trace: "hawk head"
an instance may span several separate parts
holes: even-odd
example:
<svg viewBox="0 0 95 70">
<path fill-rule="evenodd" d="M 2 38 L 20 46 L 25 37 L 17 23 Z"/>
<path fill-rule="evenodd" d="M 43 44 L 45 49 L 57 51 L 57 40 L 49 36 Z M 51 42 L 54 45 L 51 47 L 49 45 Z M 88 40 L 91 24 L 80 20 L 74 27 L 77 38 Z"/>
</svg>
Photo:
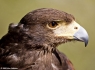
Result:
<svg viewBox="0 0 95 70">
<path fill-rule="evenodd" d="M 73 66 L 69 59 L 63 54 L 56 49 L 56 46 L 60 44 L 72 41 L 81 41 L 85 43 L 85 46 L 87 46 L 88 42 L 88 35 L 85 29 L 78 24 L 75 20 L 75 19 L 72 15 L 65 12 L 54 9 L 48 8 L 42 8 L 40 9 L 35 10 L 31 12 L 30 12 L 23 17 L 17 25 L 13 24 L 10 24 L 9 27 L 9 31 L 5 36 L 4 35 L 0 41 L 0 67 L 16 67 L 21 69 L 19 70 L 25 70 L 29 69 L 36 70 L 70 70 L 74 70 Z"/>
<path fill-rule="evenodd" d="M 22 38 L 25 40 L 28 40 L 28 43 L 32 44 L 32 46 L 35 45 L 33 46 L 37 45 L 44 46 L 50 46 L 48 45 L 56 47 L 58 45 L 62 43 L 65 43 L 71 41 L 81 41 L 85 43 L 85 46 L 87 46 L 88 42 L 88 35 L 85 29 L 76 22 L 74 16 L 65 12 L 54 9 L 48 8 L 42 8 L 40 9 L 35 10 L 31 12 L 30 12 L 23 17 L 20 21 L 18 25 L 14 26 L 15 25 L 11 25 L 10 28 L 15 28 L 15 29 L 18 28 L 17 31 L 23 35 L 21 36 L 26 35 Z M 11 31 L 13 30 L 14 32 L 14 29 L 12 29 Z"/>
</svg>

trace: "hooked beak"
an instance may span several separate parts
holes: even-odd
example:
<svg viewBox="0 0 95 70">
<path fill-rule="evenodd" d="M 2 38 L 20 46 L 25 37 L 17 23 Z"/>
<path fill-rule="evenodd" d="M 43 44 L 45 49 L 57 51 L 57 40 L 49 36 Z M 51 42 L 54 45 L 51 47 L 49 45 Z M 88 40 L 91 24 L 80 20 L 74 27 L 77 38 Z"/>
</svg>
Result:
<svg viewBox="0 0 95 70">
<path fill-rule="evenodd" d="M 73 35 L 75 39 L 76 40 L 81 41 L 85 43 L 85 48 L 87 46 L 89 37 L 87 32 L 83 27 L 79 27 L 81 28 Z"/>
</svg>

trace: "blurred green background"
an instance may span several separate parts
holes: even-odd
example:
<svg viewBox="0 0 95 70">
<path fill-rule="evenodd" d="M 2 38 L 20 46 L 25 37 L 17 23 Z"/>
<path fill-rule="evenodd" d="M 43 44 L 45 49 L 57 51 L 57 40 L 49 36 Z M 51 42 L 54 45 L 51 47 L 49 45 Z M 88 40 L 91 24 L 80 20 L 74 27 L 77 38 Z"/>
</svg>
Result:
<svg viewBox="0 0 95 70">
<path fill-rule="evenodd" d="M 8 26 L 11 22 L 18 23 L 23 16 L 27 13 L 33 10 L 40 8 L 53 8 L 64 11 L 70 13 L 75 16 L 77 22 L 86 29 L 88 33 L 90 38 L 89 39 L 89 43 L 87 47 L 84 47 L 84 43 L 80 42 L 72 42 L 60 45 L 58 48 L 60 51 L 64 52 L 67 56 L 72 62 L 76 70 L 95 70 L 95 40 L 94 42 L 95 36 L 95 0 L 0 0 L 0 38 L 7 33 L 8 29 Z"/>
</svg>

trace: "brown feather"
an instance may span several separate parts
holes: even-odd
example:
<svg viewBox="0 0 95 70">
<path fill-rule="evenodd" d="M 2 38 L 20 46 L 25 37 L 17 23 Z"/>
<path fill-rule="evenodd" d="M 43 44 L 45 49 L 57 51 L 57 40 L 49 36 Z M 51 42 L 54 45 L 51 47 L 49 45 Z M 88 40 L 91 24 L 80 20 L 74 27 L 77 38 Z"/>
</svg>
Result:
<svg viewBox="0 0 95 70">
<path fill-rule="evenodd" d="M 66 22 L 71 23 L 74 18 L 72 15 L 62 11 L 60 11 L 53 9 L 41 8 L 43 9 L 38 9 L 31 12 L 30 12 L 24 16 L 21 20 L 18 25 L 10 24 L 8 33 L 4 36 L 2 38 L 0 41 L 0 67 L 14 67 L 19 69 L 20 70 L 74 70 L 73 66 L 69 59 L 63 54 L 56 49 L 56 45 L 57 46 L 62 43 L 65 43 L 66 41 L 65 37 L 60 37 L 62 38 L 56 37 L 54 37 L 52 30 L 48 29 L 46 26 L 46 24 L 54 20 L 62 20 Z"/>
</svg>

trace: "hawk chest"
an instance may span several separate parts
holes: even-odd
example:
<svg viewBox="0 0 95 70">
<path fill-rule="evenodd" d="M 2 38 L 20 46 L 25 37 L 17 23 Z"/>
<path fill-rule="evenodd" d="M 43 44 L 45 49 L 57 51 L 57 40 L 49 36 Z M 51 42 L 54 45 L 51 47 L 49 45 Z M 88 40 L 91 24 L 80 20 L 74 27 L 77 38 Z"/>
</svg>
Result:
<svg viewBox="0 0 95 70">
<path fill-rule="evenodd" d="M 20 53 L 19 55 L 17 54 L 16 53 L 11 55 L 7 57 L 7 61 L 8 59 L 7 63 L 11 64 L 11 66 L 13 66 L 14 68 L 14 66 L 18 68 L 20 68 L 23 69 L 21 68 L 25 69 L 30 68 L 28 69 L 39 70 L 45 70 L 43 69 L 50 70 L 48 69 L 53 70 L 59 70 L 58 67 L 60 67 L 60 63 L 58 59 L 57 58 L 54 53 L 47 52 L 41 51 L 25 51 L 27 52 L 23 52 L 23 54 Z"/>
</svg>

